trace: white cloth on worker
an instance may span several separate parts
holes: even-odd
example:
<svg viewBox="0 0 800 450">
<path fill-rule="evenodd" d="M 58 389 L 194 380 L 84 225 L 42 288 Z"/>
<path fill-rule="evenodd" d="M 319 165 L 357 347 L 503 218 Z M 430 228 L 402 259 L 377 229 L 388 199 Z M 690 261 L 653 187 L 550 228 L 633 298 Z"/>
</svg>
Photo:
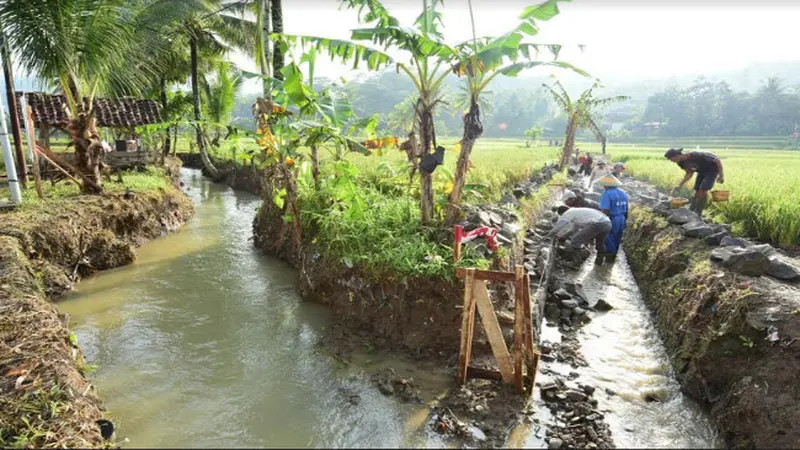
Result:
<svg viewBox="0 0 800 450">
<path fill-rule="evenodd" d="M 610 218 L 605 214 L 595 209 L 589 208 L 570 208 L 560 217 L 550 234 L 559 238 L 567 236 L 573 235 L 585 227 L 600 224 L 606 224 L 611 225 Z"/>
<path fill-rule="evenodd" d="M 104 151 L 107 152 L 107 153 L 112 151 L 112 147 L 104 140 L 102 142 L 101 140 L 101 145 Z"/>
<path fill-rule="evenodd" d="M 593 191 L 595 191 L 594 187 L 597 180 L 603 177 L 611 174 L 611 169 L 606 166 L 601 167 L 597 165 L 593 170 L 589 178 L 587 189 Z"/>
<path fill-rule="evenodd" d="M 576 194 L 572 191 L 570 190 L 566 190 L 568 191 L 565 191 L 562 197 L 562 201 L 565 202 L 569 200 L 577 198 Z"/>
</svg>

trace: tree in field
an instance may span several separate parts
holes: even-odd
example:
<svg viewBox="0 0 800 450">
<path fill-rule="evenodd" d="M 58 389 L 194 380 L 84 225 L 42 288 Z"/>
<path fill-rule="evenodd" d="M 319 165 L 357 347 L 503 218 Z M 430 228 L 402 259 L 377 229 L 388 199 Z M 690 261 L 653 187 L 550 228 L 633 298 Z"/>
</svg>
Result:
<svg viewBox="0 0 800 450">
<path fill-rule="evenodd" d="M 103 151 L 95 120 L 94 98 L 97 94 L 123 90 L 137 93 L 146 83 L 146 78 L 153 73 L 148 61 L 139 60 L 143 35 L 137 33 L 139 11 L 123 0 L 5 0 L 0 3 L 0 21 L 11 48 L 24 69 L 44 79 L 57 79 L 67 102 L 69 119 L 68 130 L 75 149 L 75 165 L 85 178 L 82 187 L 84 193 L 101 193 L 100 164 Z"/>
<path fill-rule="evenodd" d="M 595 134 L 602 133 L 593 117 L 602 107 L 627 100 L 628 96 L 617 96 L 605 98 L 596 98 L 593 91 L 601 85 L 596 82 L 576 99 L 571 98 L 560 82 L 555 81 L 552 86 L 546 84 L 542 85 L 551 95 L 554 101 L 567 117 L 567 123 L 562 154 L 560 160 L 559 169 L 565 168 L 573 152 L 575 136 L 579 129 L 584 128 L 591 130 Z"/>
<path fill-rule="evenodd" d="M 500 75 L 515 76 L 522 70 L 539 66 L 553 66 L 571 69 L 586 76 L 586 73 L 566 63 L 557 61 L 536 61 L 531 59 L 539 54 L 540 45 L 521 43 L 524 36 L 532 36 L 538 33 L 537 20 L 548 20 L 560 13 L 556 4 L 562 0 L 550 0 L 542 4 L 526 8 L 520 16 L 521 22 L 513 29 L 497 38 L 484 38 L 479 40 L 475 35 L 471 1 L 469 3 L 473 32 L 473 39 L 455 47 L 457 61 L 453 69 L 457 76 L 465 76 L 469 100 L 469 109 L 463 117 L 464 128 L 460 146 L 460 152 L 453 183 L 453 189 L 450 193 L 447 212 L 447 224 L 455 223 L 461 215 L 461 201 L 471 154 L 474 144 L 483 132 L 480 104 L 482 95 L 493 80 Z M 556 58 L 561 47 L 557 45 L 546 45 Z"/>
</svg>

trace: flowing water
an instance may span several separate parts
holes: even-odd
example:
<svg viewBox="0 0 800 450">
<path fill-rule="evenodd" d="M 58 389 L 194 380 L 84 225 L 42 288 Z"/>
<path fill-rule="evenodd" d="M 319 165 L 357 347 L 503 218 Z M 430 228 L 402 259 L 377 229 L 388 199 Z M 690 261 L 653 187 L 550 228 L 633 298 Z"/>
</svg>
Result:
<svg viewBox="0 0 800 450">
<path fill-rule="evenodd" d="M 675 378 L 665 349 L 627 263 L 624 252 L 620 252 L 614 265 L 594 266 L 593 257 L 587 261 L 574 281 L 581 282 L 588 299 L 604 299 L 614 307 L 610 312 L 595 314 L 590 322 L 582 327 L 578 333 L 582 353 L 589 366 L 577 369 L 580 375 L 576 382 L 597 387 L 594 396 L 598 401 L 598 409 L 605 412 L 605 420 L 610 427 L 615 445 L 619 448 L 724 448 L 723 442 L 719 439 L 706 414 L 697 403 L 683 395 Z M 527 427 L 515 435 L 520 446 L 531 448 L 546 447 L 543 427 Z M 542 340 L 557 342 L 561 339 L 557 328 L 545 326 L 542 333 Z M 563 363 L 551 363 L 551 368 L 563 379 L 574 369 Z M 551 414 L 542 404 L 537 410 L 542 423 L 546 423 Z M 537 381 L 544 383 L 551 381 L 551 376 L 539 375 Z"/>
<path fill-rule="evenodd" d="M 397 368 L 402 362 L 370 356 L 358 358 L 360 367 L 345 367 L 319 350 L 318 341 L 330 319 L 324 307 L 300 301 L 294 290 L 295 272 L 284 264 L 258 254 L 250 241 L 252 220 L 260 199 L 203 180 L 199 172 L 183 169 L 182 177 L 197 207 L 195 216 L 181 231 L 142 246 L 137 263 L 82 281 L 73 296 L 58 305 L 71 316 L 71 325 L 90 363 L 98 366 L 93 378 L 122 440 L 135 447 L 357 447 L 446 446 L 436 436 L 420 431 L 427 415 L 426 407 L 403 405 L 382 395 L 357 373 L 389 364 Z M 601 408 L 613 411 L 607 415 L 617 447 L 716 447 L 714 433 L 698 407 L 681 395 L 656 332 L 623 257 L 612 268 L 587 265 L 581 276 L 588 295 L 603 297 L 616 308 L 595 318 L 580 332 L 584 354 L 589 364 L 579 381 L 596 385 Z M 445 390 L 452 380 L 418 371 L 414 375 L 426 385 Z M 521 446 L 542 447 L 543 441 L 530 434 Z M 646 402 L 644 396 L 649 393 L 663 401 Z M 553 328 L 546 328 L 545 338 L 553 340 Z M 617 395 L 605 395 L 606 387 Z"/>
<path fill-rule="evenodd" d="M 196 214 L 182 231 L 149 243 L 139 249 L 137 263 L 84 280 L 72 296 L 58 306 L 71 315 L 71 325 L 89 362 L 98 366 L 93 379 L 118 430 L 118 437 L 134 447 L 277 447 L 394 447 L 410 445 L 436 446 L 438 442 L 407 429 L 410 418 L 415 428 L 421 425 L 422 406 L 410 407 L 383 396 L 352 369 L 341 368 L 337 361 L 320 352 L 317 342 L 330 317 L 323 307 L 300 301 L 294 290 L 295 272 L 283 264 L 259 254 L 250 241 L 252 220 L 260 200 L 254 196 L 202 180 L 199 172 L 184 169 L 183 179 L 196 206 Z M 449 377 L 424 382 L 447 385 Z M 380 361 L 364 361 L 378 366 Z"/>
</svg>

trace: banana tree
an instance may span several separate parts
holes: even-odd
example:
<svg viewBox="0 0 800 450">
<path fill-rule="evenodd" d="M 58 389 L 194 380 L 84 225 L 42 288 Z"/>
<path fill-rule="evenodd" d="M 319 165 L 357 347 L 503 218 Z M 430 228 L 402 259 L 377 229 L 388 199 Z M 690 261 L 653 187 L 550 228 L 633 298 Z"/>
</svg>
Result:
<svg viewBox="0 0 800 450">
<path fill-rule="evenodd" d="M 546 84 L 542 85 L 551 95 L 554 101 L 567 117 L 567 123 L 562 153 L 559 166 L 560 171 L 565 168 L 573 151 L 575 136 L 578 130 L 586 127 L 596 133 L 600 133 L 598 125 L 592 116 L 599 110 L 608 105 L 628 100 L 628 96 L 618 96 L 603 98 L 596 98 L 593 91 L 601 85 L 596 82 L 576 99 L 572 99 L 560 82 L 555 81 L 552 86 Z"/>
<path fill-rule="evenodd" d="M 436 145 L 436 135 L 434 123 L 434 110 L 442 101 L 444 81 L 449 72 L 449 61 L 457 52 L 444 43 L 440 28 L 442 15 L 437 9 L 441 4 L 441 0 L 423 0 L 423 8 L 412 27 L 402 27 L 397 19 L 377 0 L 343 0 L 341 5 L 359 10 L 359 21 L 370 26 L 352 30 L 350 41 L 304 36 L 281 36 L 289 44 L 303 43 L 315 45 L 319 49 L 325 48 L 331 56 L 352 63 L 356 68 L 360 62 L 366 62 L 369 69 L 373 71 L 394 62 L 397 71 L 406 74 L 413 82 L 417 91 L 415 107 L 416 125 L 419 129 L 421 157 L 428 156 Z M 423 223 L 431 223 L 434 217 L 434 204 L 432 178 L 430 173 L 421 173 L 421 185 L 420 206 Z M 391 50 L 403 53 L 410 63 L 396 62 L 385 52 Z M 381 47 L 380 51 L 363 44 L 368 41 Z"/>
<path fill-rule="evenodd" d="M 471 1 L 469 5 L 473 34 L 473 39 L 455 47 L 457 53 L 453 71 L 460 77 L 466 77 L 466 89 L 468 96 L 468 110 L 463 117 L 464 129 L 460 145 L 460 152 L 453 181 L 453 188 L 450 193 L 446 219 L 447 224 L 455 223 L 461 216 L 460 206 L 471 153 L 475 143 L 483 132 L 483 126 L 481 120 L 481 96 L 493 80 L 500 75 L 514 77 L 523 70 L 543 66 L 550 66 L 568 69 L 585 76 L 585 72 L 567 63 L 556 60 L 561 49 L 560 45 L 531 44 L 521 42 L 525 37 L 537 35 L 539 29 L 536 21 L 548 21 L 559 13 L 557 2 L 572 0 L 550 0 L 542 4 L 525 8 L 520 16 L 520 24 L 501 36 L 478 39 L 475 35 L 475 24 Z M 552 53 L 554 61 L 534 61 L 543 47 Z"/>
<path fill-rule="evenodd" d="M 351 116 L 345 111 L 352 111 L 352 107 L 346 102 L 332 94 L 327 89 L 320 92 L 315 91 L 310 84 L 305 83 L 302 71 L 294 61 L 280 69 L 284 80 L 271 80 L 273 101 L 270 111 L 285 111 L 291 107 L 297 110 L 296 116 L 277 112 L 262 118 L 259 123 L 270 125 L 261 126 L 258 131 L 260 136 L 257 141 L 266 157 L 265 178 L 270 181 L 266 192 L 276 206 L 283 209 L 284 222 L 279 234 L 279 242 L 283 242 L 287 223 L 291 223 L 293 228 L 292 252 L 295 256 L 300 249 L 302 232 L 299 220 L 298 200 L 300 195 L 297 176 L 304 166 L 305 154 L 300 150 L 304 147 L 311 148 L 312 172 L 315 188 L 320 186 L 318 148 L 329 143 L 352 151 L 369 154 L 368 150 L 357 140 L 352 137 L 356 127 L 355 123 L 346 121 Z"/>
</svg>

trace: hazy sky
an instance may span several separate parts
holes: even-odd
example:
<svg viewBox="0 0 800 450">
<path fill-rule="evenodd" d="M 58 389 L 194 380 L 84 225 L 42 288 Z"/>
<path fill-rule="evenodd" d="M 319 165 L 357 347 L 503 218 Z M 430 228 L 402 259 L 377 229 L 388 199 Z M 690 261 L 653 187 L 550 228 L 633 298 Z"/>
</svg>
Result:
<svg viewBox="0 0 800 450">
<path fill-rule="evenodd" d="M 800 1 L 682 0 L 665 1 L 649 0 L 574 0 L 570 3 L 560 3 L 561 14 L 549 21 L 540 23 L 540 34 L 533 42 L 565 44 L 561 59 L 574 63 L 599 78 L 609 77 L 630 79 L 717 72 L 740 68 L 754 62 L 800 60 L 800 47 L 795 42 L 792 31 L 800 21 Z M 349 30 L 358 27 L 356 11 L 338 8 L 339 0 L 283 0 L 285 29 L 287 33 L 349 39 Z M 518 0 L 473 0 L 478 35 L 498 35 L 518 23 L 518 15 L 525 6 L 539 2 Z M 446 39 L 451 42 L 461 42 L 471 37 L 467 0 L 445 0 L 443 9 Z M 423 0 L 385 0 L 384 5 L 405 25 L 410 25 L 419 13 Z M 326 58 L 317 67 L 317 75 L 353 77 L 355 73 L 338 64 L 332 63 Z M 255 71 L 255 66 L 237 57 L 237 61 Z M 577 48 L 577 44 L 586 44 L 583 54 Z"/>
</svg>

